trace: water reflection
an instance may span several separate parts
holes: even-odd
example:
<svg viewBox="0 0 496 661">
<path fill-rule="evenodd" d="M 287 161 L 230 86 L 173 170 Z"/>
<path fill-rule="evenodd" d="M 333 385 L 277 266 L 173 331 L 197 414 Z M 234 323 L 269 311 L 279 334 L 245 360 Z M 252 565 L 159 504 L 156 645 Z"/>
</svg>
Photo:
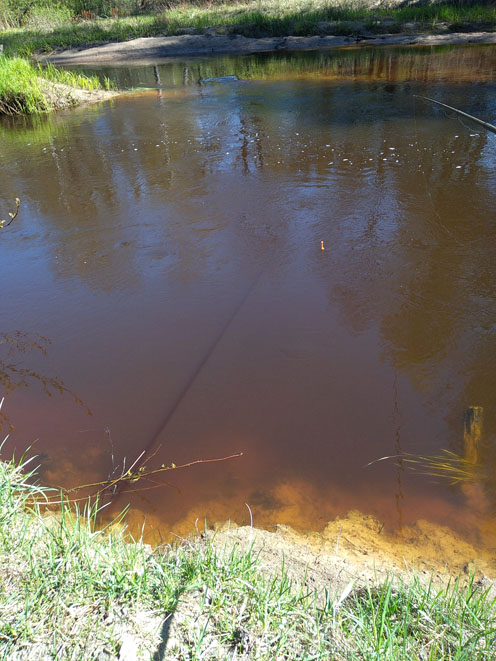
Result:
<svg viewBox="0 0 496 661">
<path fill-rule="evenodd" d="M 233 75 L 245 80 L 285 80 L 297 78 L 357 82 L 405 83 L 411 81 L 426 82 L 493 82 L 495 53 L 493 46 L 470 46 L 462 48 L 449 46 L 416 47 L 410 48 L 398 47 L 372 48 L 352 46 L 331 51 L 262 53 L 240 56 L 195 57 L 185 61 L 178 58 L 165 58 L 154 66 L 144 66 L 100 67 L 88 70 L 97 75 L 106 76 L 116 81 L 120 88 L 164 88 L 169 94 L 175 89 L 184 93 L 184 88 L 201 86 L 206 80 Z M 386 92 L 395 92 L 395 84 L 386 88 Z"/>
<path fill-rule="evenodd" d="M 68 395 L 75 404 L 86 409 L 87 413 L 91 415 L 90 410 L 76 393 L 70 390 L 61 379 L 46 374 L 33 368 L 37 361 L 33 359 L 32 352 L 40 355 L 46 358 L 51 341 L 47 338 L 36 333 L 28 333 L 17 331 L 10 333 L 0 332 L 0 385 L 2 398 L 9 398 L 13 391 L 17 389 L 27 388 L 35 384 L 39 386 L 42 392 L 47 396 L 51 397 L 55 394 Z M 10 421 L 7 410 L 0 406 L 0 431 L 4 425 L 13 430 L 14 426 Z"/>
<path fill-rule="evenodd" d="M 253 506 L 256 524 L 282 522 L 315 528 L 352 507 L 369 510 L 394 529 L 424 516 L 475 534 L 475 521 L 463 493 L 386 462 L 363 468 L 372 459 L 403 452 L 433 454 L 443 448 L 463 450 L 462 415 L 469 404 L 484 406 L 487 447 L 494 448 L 494 275 L 495 138 L 413 97 L 424 93 L 485 119 L 494 111 L 494 47 L 460 49 L 352 50 L 343 52 L 198 60 L 116 70 L 113 75 L 127 84 L 162 87 L 103 106 L 60 115 L 34 124 L 2 123 L 3 150 L 0 155 L 1 201 L 22 196 L 24 215 L 0 243 L 1 272 L 13 285 L 2 305 L 5 319 L 54 339 L 49 365 L 89 402 L 96 421 L 86 439 L 87 420 L 67 406 L 45 407 L 32 390 L 9 396 L 9 413 L 19 424 L 24 439 L 40 435 L 51 462 L 50 479 L 68 486 L 89 481 L 88 473 L 105 480 L 111 469 L 106 428 L 111 430 L 119 460 L 132 461 L 149 444 L 162 446 L 155 463 L 179 463 L 243 451 L 243 458 L 231 464 L 194 468 L 170 479 L 180 490 L 137 495 L 134 504 L 170 526 L 185 529 L 198 516 L 247 518 L 245 502 Z M 204 85 L 199 80 L 233 73 L 244 80 Z"/>
</svg>

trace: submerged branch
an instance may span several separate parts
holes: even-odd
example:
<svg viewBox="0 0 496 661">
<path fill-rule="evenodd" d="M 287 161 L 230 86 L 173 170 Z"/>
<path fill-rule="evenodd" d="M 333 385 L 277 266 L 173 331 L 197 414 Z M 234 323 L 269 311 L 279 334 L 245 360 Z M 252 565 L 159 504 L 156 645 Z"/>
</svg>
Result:
<svg viewBox="0 0 496 661">
<path fill-rule="evenodd" d="M 49 505 L 57 505 L 63 502 L 69 504 L 88 500 L 88 496 L 65 498 L 69 494 L 76 494 L 82 490 L 98 488 L 90 498 L 95 500 L 99 500 L 106 494 L 111 494 L 125 485 L 133 484 L 141 480 L 146 479 L 152 482 L 149 477 L 173 470 L 188 468 L 198 464 L 221 462 L 236 458 L 243 456 L 243 452 L 237 452 L 227 456 L 203 459 L 199 459 L 179 465 L 172 463 L 169 465 L 162 464 L 159 468 L 153 469 L 147 469 L 146 463 L 157 453 L 153 452 L 137 470 L 133 470 L 134 466 L 142 459 L 143 453 L 136 459 L 131 468 L 115 479 L 91 483 L 82 485 L 69 489 L 64 489 L 60 486 L 61 498 L 54 501 L 49 501 L 44 504 Z M 153 487 L 147 486 L 124 491 L 123 493 L 145 490 L 162 486 L 172 486 L 165 482 L 161 483 L 155 482 Z"/>
</svg>

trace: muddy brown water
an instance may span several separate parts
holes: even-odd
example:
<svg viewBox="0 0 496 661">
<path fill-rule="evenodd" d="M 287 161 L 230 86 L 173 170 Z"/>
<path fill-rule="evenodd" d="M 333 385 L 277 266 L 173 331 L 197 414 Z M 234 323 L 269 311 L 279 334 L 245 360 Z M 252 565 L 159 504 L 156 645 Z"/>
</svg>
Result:
<svg viewBox="0 0 496 661">
<path fill-rule="evenodd" d="M 256 526 L 288 523 L 301 530 L 319 530 L 329 520 L 354 508 L 373 514 L 391 531 L 421 518 L 447 525 L 490 548 L 496 545 L 492 524 L 495 500 L 496 252 L 496 136 L 414 96 L 427 95 L 491 122 L 496 120 L 496 47 L 431 49 L 353 49 L 330 52 L 171 60 L 156 66 L 97 70 L 122 86 L 152 88 L 105 104 L 40 118 L 1 122 L 0 207 L 4 219 L 17 195 L 23 201 L 18 219 L 0 235 L 1 304 L 0 385 L 5 396 L 3 430 L 11 433 L 2 453 L 5 458 L 34 444 L 42 482 L 70 487 L 103 479 L 125 458 L 128 467 L 144 449 L 155 452 L 150 468 L 243 452 L 243 457 L 167 473 L 168 487 L 143 480 L 122 491 L 114 506 L 117 510 L 130 502 L 135 523 L 145 514 L 154 531 L 186 533 L 197 519 L 250 521 L 249 504 Z M 463 412 L 470 405 L 484 406 L 484 438 L 476 484 L 471 492 L 393 459 L 367 464 L 390 454 L 436 455 L 444 449 L 463 454 Z M 240 79 L 206 83 L 204 79 L 235 75 Z"/>
</svg>

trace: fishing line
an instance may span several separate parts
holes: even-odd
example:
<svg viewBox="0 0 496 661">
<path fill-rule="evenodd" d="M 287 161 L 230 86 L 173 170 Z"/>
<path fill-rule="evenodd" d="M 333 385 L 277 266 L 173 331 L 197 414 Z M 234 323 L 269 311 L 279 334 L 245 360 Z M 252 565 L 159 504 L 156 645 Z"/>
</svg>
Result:
<svg viewBox="0 0 496 661">
<path fill-rule="evenodd" d="M 164 417 L 159 424 L 139 458 L 133 465 L 133 472 L 139 471 L 139 468 L 145 464 L 150 455 L 158 450 L 160 438 L 169 423 L 188 393 L 219 344 L 258 283 L 263 271 L 260 271 L 251 282 L 212 341 L 204 355 L 189 376 L 173 401 Z M 112 495 L 112 503 L 115 504 L 119 497 L 120 483 L 118 483 Z"/>
<path fill-rule="evenodd" d="M 471 133 L 474 129 L 466 125 L 458 114 L 454 115 L 453 114 L 448 112 L 446 108 L 448 107 L 444 107 L 443 106 L 442 111 L 443 112 L 445 117 L 449 119 L 456 119 L 461 126 L 465 129 Z M 419 97 L 417 98 L 421 98 L 429 100 L 428 97 L 423 97 L 419 95 L 413 95 Z M 439 104 L 444 106 L 446 104 L 440 104 L 440 102 L 438 102 Z M 478 137 L 481 133 L 477 133 Z"/>
<path fill-rule="evenodd" d="M 426 100 L 443 107 L 471 120 L 472 121 L 482 126 L 488 130 L 492 132 L 496 133 L 496 126 L 493 125 L 465 112 L 458 109 L 452 106 L 448 105 L 436 100 L 431 98 L 418 95 L 414 95 L 421 99 Z"/>
<path fill-rule="evenodd" d="M 457 239 L 447 225 L 443 221 L 439 213 L 433 200 L 432 195 L 427 180 L 426 172 L 424 166 L 420 163 L 420 167 L 423 177 L 425 189 L 431 204 L 432 210 L 438 219 L 440 227 L 452 238 L 457 245 L 462 245 L 462 242 Z M 420 154 L 420 147 L 417 123 L 416 102 L 416 98 L 425 98 L 418 95 L 413 95 L 413 108 L 414 126 L 417 150 Z"/>
</svg>

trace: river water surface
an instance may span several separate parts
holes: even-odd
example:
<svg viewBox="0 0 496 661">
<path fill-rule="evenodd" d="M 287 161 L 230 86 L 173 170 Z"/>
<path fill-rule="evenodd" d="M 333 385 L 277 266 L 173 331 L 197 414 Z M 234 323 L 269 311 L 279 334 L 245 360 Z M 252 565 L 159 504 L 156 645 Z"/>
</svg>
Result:
<svg viewBox="0 0 496 661">
<path fill-rule="evenodd" d="M 0 235 L 1 310 L 0 383 L 5 396 L 3 432 L 12 429 L 3 457 L 32 445 L 41 459 L 40 480 L 68 487 L 105 479 L 125 457 L 128 466 L 145 450 L 153 455 L 150 468 L 243 452 L 241 457 L 167 473 L 168 487 L 142 480 L 118 495 L 116 509 L 130 502 L 137 518 L 144 512 L 155 529 L 185 533 L 197 519 L 249 521 L 248 503 L 257 526 L 288 523 L 301 530 L 316 529 L 353 508 L 375 515 L 391 531 L 421 518 L 448 525 L 475 540 L 482 536 L 485 546 L 496 546 L 492 525 L 496 463 L 496 308 L 496 136 L 414 95 L 429 96 L 491 122 L 496 120 L 496 47 L 469 48 L 358 50 L 168 61 L 155 66 L 98 70 L 122 86 L 148 88 L 104 104 L 31 120 L 4 121 L 0 126 L 0 217 L 5 218 L 17 195 L 22 201 L 18 219 Z M 421 466 L 394 458 L 366 465 L 384 456 L 437 455 L 445 449 L 463 455 L 463 412 L 470 405 L 484 406 L 484 434 L 476 489 L 469 491 L 423 473 Z M 237 76 L 239 80 L 208 81 L 219 76 Z"/>
</svg>

